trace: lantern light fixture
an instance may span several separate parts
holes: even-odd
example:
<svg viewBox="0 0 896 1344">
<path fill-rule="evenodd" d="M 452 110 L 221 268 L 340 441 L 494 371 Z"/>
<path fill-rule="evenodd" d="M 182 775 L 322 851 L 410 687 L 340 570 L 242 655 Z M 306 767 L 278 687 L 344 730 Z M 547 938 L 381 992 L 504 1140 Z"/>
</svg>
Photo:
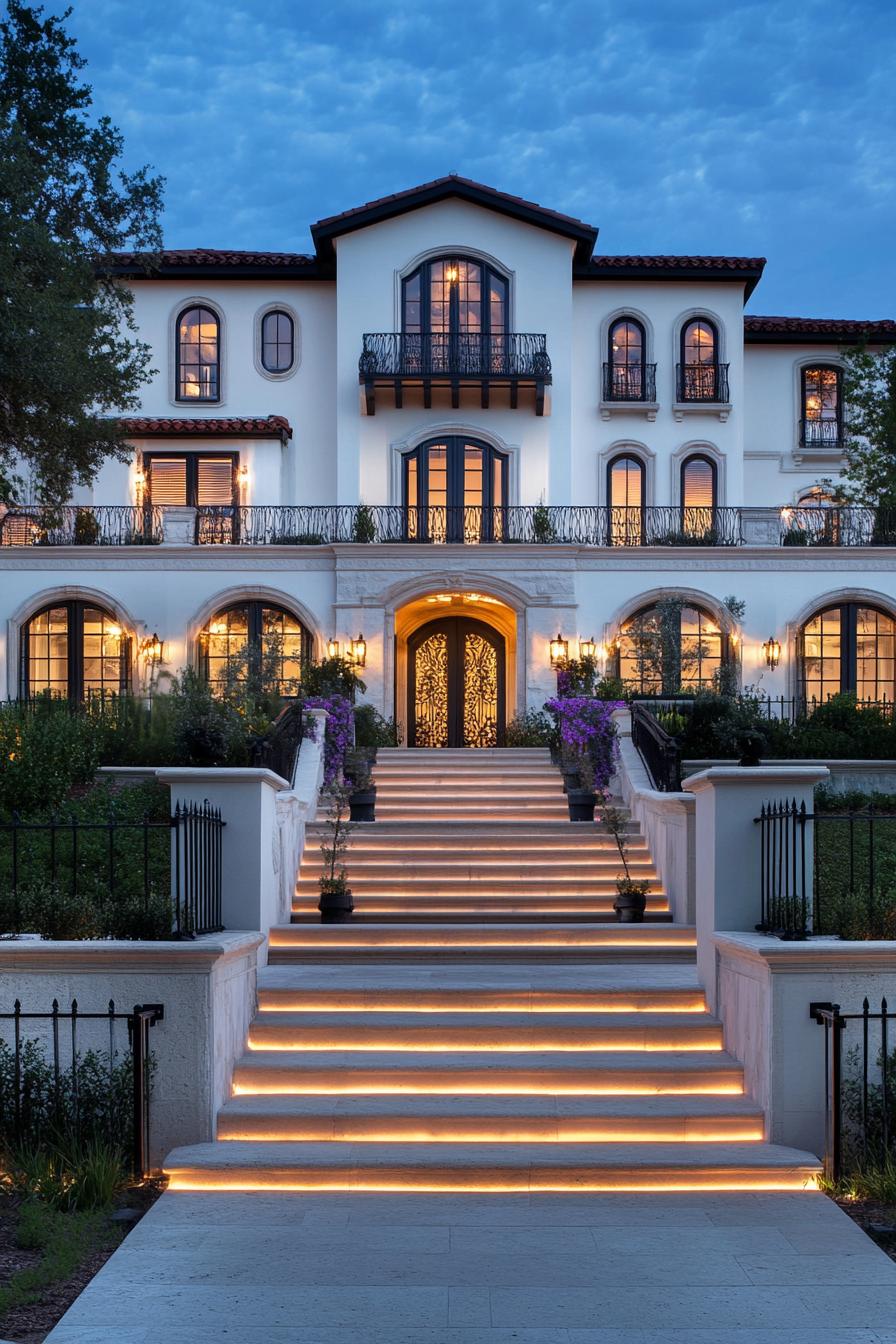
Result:
<svg viewBox="0 0 896 1344">
<path fill-rule="evenodd" d="M 593 636 L 589 639 L 580 639 L 579 643 L 580 657 L 583 658 L 594 659 L 598 651 L 598 647 Z"/>
<path fill-rule="evenodd" d="M 352 664 L 358 668 L 364 668 L 366 664 L 366 642 L 360 632 L 356 639 L 351 640 L 350 645 L 350 656 Z"/>
<path fill-rule="evenodd" d="M 557 669 L 563 666 L 568 659 L 568 640 L 564 639 L 562 633 L 558 631 L 557 636 L 550 641 L 550 664 L 552 668 Z"/>
<path fill-rule="evenodd" d="M 140 648 L 141 653 L 145 660 L 152 663 L 157 663 L 162 661 L 164 642 L 155 631 L 153 634 L 143 639 Z"/>
<path fill-rule="evenodd" d="M 331 637 L 328 641 L 327 646 L 327 656 L 332 659 L 340 656 L 340 643 L 335 637 Z"/>
<path fill-rule="evenodd" d="M 780 643 L 774 636 L 770 636 L 768 640 L 763 643 L 762 648 L 767 667 L 771 670 L 775 670 L 779 664 L 781 653 L 781 647 Z"/>
</svg>

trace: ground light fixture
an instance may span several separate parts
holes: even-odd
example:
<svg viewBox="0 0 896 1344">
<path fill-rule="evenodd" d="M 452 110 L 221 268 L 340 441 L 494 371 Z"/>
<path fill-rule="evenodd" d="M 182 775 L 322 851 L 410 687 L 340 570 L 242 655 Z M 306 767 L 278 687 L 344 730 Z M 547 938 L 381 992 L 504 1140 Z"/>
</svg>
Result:
<svg viewBox="0 0 896 1344">
<path fill-rule="evenodd" d="M 550 652 L 550 664 L 553 669 L 557 669 L 563 666 L 568 658 L 568 640 L 564 639 L 562 633 L 558 631 L 557 636 L 551 639 L 549 648 Z"/>
<path fill-rule="evenodd" d="M 366 664 L 366 642 L 360 632 L 358 636 L 350 641 L 350 657 L 354 666 L 360 668 L 364 668 Z"/>
<path fill-rule="evenodd" d="M 779 664 L 781 653 L 781 647 L 780 643 L 774 636 L 770 636 L 768 640 L 763 643 L 762 648 L 767 667 L 771 670 L 775 670 Z"/>
</svg>

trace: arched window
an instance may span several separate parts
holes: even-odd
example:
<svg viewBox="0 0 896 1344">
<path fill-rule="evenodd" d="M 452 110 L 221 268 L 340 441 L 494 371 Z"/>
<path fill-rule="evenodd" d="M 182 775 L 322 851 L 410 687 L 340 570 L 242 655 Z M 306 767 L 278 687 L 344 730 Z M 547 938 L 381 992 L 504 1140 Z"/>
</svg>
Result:
<svg viewBox="0 0 896 1344">
<path fill-rule="evenodd" d="M 644 400 L 646 395 L 645 372 L 646 336 L 642 324 L 635 319 L 626 317 L 618 320 L 611 325 L 608 335 L 607 367 L 608 375 L 605 391 L 605 399 L 623 401 Z"/>
<path fill-rule="evenodd" d="M 608 537 L 610 544 L 626 546 L 641 545 L 643 536 L 643 509 L 645 501 L 645 476 L 643 463 L 633 455 L 624 453 L 610 460 L 607 469 L 607 498 L 609 514 Z"/>
<path fill-rule="evenodd" d="M 855 603 L 844 603 L 819 611 L 802 627 L 801 640 L 803 692 L 807 701 L 823 701 L 840 692 L 853 692 L 861 700 L 892 702 L 896 696 L 896 674 L 894 670 L 894 645 L 896 626 L 892 617 L 876 608 Z"/>
<path fill-rule="evenodd" d="M 681 467 L 680 493 L 682 516 L 682 530 L 688 533 L 702 533 L 713 527 L 717 500 L 717 470 L 715 462 L 705 455 L 695 454 L 684 460 Z"/>
<path fill-rule="evenodd" d="M 284 695 L 297 695 L 303 667 L 310 659 L 312 648 L 311 634 L 296 616 L 284 609 L 261 601 L 245 601 L 224 608 L 213 615 L 200 635 L 200 652 L 203 672 L 214 689 L 219 692 L 257 677 L 265 690 L 275 690 Z"/>
<path fill-rule="evenodd" d="M 295 355 L 295 330 L 292 315 L 282 310 L 273 310 L 264 314 L 261 324 L 261 360 L 263 368 L 269 373 L 280 374 L 288 372 L 293 366 Z"/>
<path fill-rule="evenodd" d="M 182 311 L 177 322 L 177 383 L 176 396 L 178 400 L 214 402 L 220 400 L 220 335 L 218 318 L 210 308 L 195 306 Z"/>
<path fill-rule="evenodd" d="M 449 541 L 470 543 L 500 539 L 504 534 L 504 523 L 507 500 L 507 456 L 485 443 L 462 436 L 448 436 L 419 446 L 403 458 L 404 499 L 407 535 L 410 540 L 441 542 Z"/>
<path fill-rule="evenodd" d="M 30 618 L 23 630 L 21 669 L 21 692 L 24 699 L 46 694 L 75 701 L 124 693 L 128 687 L 129 642 L 117 618 L 106 609 L 82 601 L 68 601 L 49 606 Z"/>
<path fill-rule="evenodd" d="M 728 638 L 716 620 L 701 608 L 674 599 L 653 607 L 644 608 L 624 623 L 617 641 L 616 673 L 628 687 L 639 693 L 673 695 L 680 692 L 712 688 L 718 680 L 719 674 L 728 657 Z"/>
<path fill-rule="evenodd" d="M 501 373 L 508 365 L 509 285 L 507 278 L 489 265 L 463 256 L 448 256 L 427 261 L 402 282 L 402 330 L 403 364 L 411 370 L 419 360 L 420 372 L 443 373 L 455 369 L 461 373 L 474 374 L 482 372 Z"/>
<path fill-rule="evenodd" d="M 719 382 L 718 333 L 715 324 L 707 318 L 701 317 L 688 321 L 682 328 L 678 388 L 678 400 L 683 401 L 721 401 Z"/>
<path fill-rule="evenodd" d="M 802 446 L 839 449 L 842 439 L 841 370 L 835 366 L 816 366 L 803 368 L 801 378 L 801 428 L 800 441 Z"/>
</svg>

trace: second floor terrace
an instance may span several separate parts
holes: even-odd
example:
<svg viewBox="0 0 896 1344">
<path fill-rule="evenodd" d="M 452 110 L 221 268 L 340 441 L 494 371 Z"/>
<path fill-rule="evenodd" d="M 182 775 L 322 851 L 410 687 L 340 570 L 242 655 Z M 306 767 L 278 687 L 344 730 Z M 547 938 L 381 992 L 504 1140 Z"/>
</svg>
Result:
<svg viewBox="0 0 896 1344">
<path fill-rule="evenodd" d="M 175 545 L 306 548 L 333 545 L 520 545 L 612 548 L 679 547 L 724 548 L 740 547 L 851 548 L 896 547 L 896 509 L 855 506 L 714 507 L 663 505 L 628 506 L 472 505 L 210 505 L 176 507 L 149 505 L 71 505 L 60 508 L 38 505 L 10 506 L 0 518 L 0 548 L 113 547 Z"/>
<path fill-rule="evenodd" d="M 546 411 L 546 392 L 553 381 L 545 334 L 448 330 L 423 332 L 364 333 L 358 376 L 362 388 L 365 414 L 375 414 L 377 390 L 387 392 L 400 409 L 406 390 L 419 389 L 424 407 L 431 408 L 433 389 L 447 389 L 454 409 L 459 406 L 462 388 L 477 389 L 483 410 L 489 407 L 493 391 L 500 388 L 512 410 L 517 407 L 521 390 L 532 392 L 535 414 L 541 417 Z"/>
</svg>

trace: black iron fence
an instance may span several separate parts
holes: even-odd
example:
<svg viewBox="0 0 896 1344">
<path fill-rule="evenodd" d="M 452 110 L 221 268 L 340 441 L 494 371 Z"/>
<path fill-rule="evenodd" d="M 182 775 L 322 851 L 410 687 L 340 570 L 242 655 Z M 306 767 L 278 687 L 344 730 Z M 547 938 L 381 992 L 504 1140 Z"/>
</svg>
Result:
<svg viewBox="0 0 896 1344">
<path fill-rule="evenodd" d="M 0 1140 L 9 1147 L 60 1140 L 105 1141 L 129 1153 L 133 1174 L 141 1179 L 150 1174 L 150 1121 L 152 1069 L 150 1029 L 165 1018 L 163 1004 L 135 1005 L 131 1011 L 118 1011 L 112 999 L 104 1012 L 83 1012 L 73 998 L 69 1011 L 61 1011 L 55 998 L 50 1012 L 25 1012 L 17 999 L 12 1012 L 0 1013 Z M 101 1044 L 84 1050 L 82 1040 L 84 1023 L 101 1032 Z M 31 1024 L 38 1025 L 39 1036 L 25 1037 Z M 121 1039 L 121 1023 L 126 1025 L 126 1042 Z"/>
<path fill-rule="evenodd" d="M 729 399 L 729 364 L 693 363 L 678 363 L 676 367 L 676 398 L 678 402 L 696 402 L 727 403 Z"/>
<path fill-rule="evenodd" d="M 437 544 L 570 544 L 596 546 L 739 546 L 743 541 L 741 509 L 668 506 L 629 507 L 577 506 L 417 506 L 363 505 L 337 506 L 201 506 L 197 511 L 196 541 L 201 544 L 310 546 L 341 543 L 358 544 L 386 543 Z"/>
<path fill-rule="evenodd" d="M 759 816 L 761 912 L 758 930 L 786 939 L 804 939 L 811 933 L 837 932 L 847 926 L 864 931 L 866 937 L 892 919 L 896 931 L 896 889 L 896 813 L 869 806 L 859 811 L 810 812 L 804 803 L 791 799 L 764 803 Z"/>
<path fill-rule="evenodd" d="M 890 1024 L 896 1022 L 896 1013 L 890 1012 L 886 998 L 881 999 L 879 1011 L 872 1012 L 866 996 L 860 1013 L 842 1013 L 837 1003 L 810 1003 L 810 1014 L 825 1030 L 825 1140 L 824 1173 L 827 1180 L 835 1184 L 851 1170 L 874 1168 L 887 1165 L 896 1159 L 896 1054 L 893 1050 Z"/>
<path fill-rule="evenodd" d="M 56 815 L 44 821 L 23 820 L 16 812 L 7 820 L 0 820 L 0 879 L 3 889 L 2 913 L 8 926 L 0 929 L 0 935 L 34 931 L 27 927 L 36 892 L 50 893 L 56 903 L 105 906 L 106 933 L 119 927 L 118 906 L 142 907 L 145 936 L 189 937 L 222 929 L 221 906 L 222 872 L 221 861 L 223 821 L 219 809 L 206 803 L 177 803 L 171 818 L 122 821 L 112 812 L 104 822 Z M 141 928 L 140 916 L 127 920 L 127 928 Z"/>
<path fill-rule="evenodd" d="M 431 332 L 427 333 L 365 333 L 359 363 L 360 378 L 422 378 L 445 377 L 535 379 L 550 383 L 551 367 L 544 334 L 524 333 Z"/>
<path fill-rule="evenodd" d="M 837 417 L 828 419 L 814 418 L 804 418 L 800 420 L 799 442 L 802 447 L 838 450 L 842 448 L 843 442 L 843 428 L 842 421 Z"/>
<path fill-rule="evenodd" d="M 608 401 L 630 402 L 644 401 L 652 403 L 656 401 L 656 364 L 620 365 L 604 362 L 603 367 L 603 400 Z"/>
<path fill-rule="evenodd" d="M 121 505 L 67 506 L 22 505 L 10 507 L 0 519 L 0 546 L 112 546 L 160 544 L 163 538 L 162 513 L 158 507 Z"/>
<path fill-rule="evenodd" d="M 632 741 L 647 768 L 654 786 L 658 791 L 675 792 L 680 791 L 682 778 L 682 763 L 680 745 L 661 725 L 651 707 L 635 700 L 631 706 Z"/>
</svg>

